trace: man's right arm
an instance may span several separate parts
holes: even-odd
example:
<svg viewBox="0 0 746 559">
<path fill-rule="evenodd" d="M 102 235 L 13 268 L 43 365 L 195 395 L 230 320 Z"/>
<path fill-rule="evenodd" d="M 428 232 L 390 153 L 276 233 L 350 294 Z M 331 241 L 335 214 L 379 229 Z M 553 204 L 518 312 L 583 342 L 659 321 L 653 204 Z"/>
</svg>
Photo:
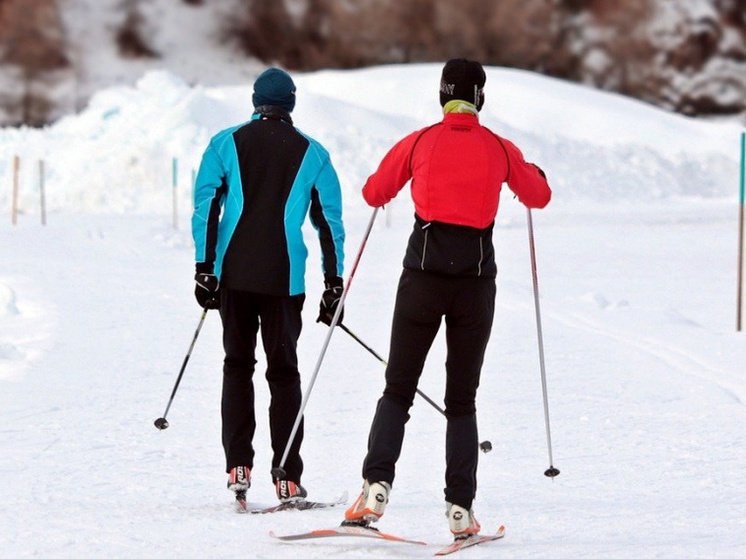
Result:
<svg viewBox="0 0 746 559">
<path fill-rule="evenodd" d="M 413 147 L 422 131 L 417 131 L 397 142 L 382 159 L 377 170 L 367 180 L 363 188 L 362 193 L 365 200 L 371 207 L 380 207 L 386 204 L 394 198 L 412 176 L 412 171 L 410 167 Z"/>
<path fill-rule="evenodd" d="M 217 231 L 220 214 L 220 202 L 225 190 L 225 184 L 224 171 L 221 159 L 212 141 L 203 155 L 199 170 L 196 178 L 194 190 L 194 212 L 192 218 L 192 233 L 195 246 L 195 260 L 197 264 L 198 271 L 205 273 L 212 273 L 217 241 Z"/>
</svg>

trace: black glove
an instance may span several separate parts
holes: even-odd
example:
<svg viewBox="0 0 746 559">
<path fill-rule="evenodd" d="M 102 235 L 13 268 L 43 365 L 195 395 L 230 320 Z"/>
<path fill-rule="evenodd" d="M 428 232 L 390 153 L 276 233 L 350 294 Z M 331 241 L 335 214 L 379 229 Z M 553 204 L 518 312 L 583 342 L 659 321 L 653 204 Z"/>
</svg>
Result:
<svg viewBox="0 0 746 559">
<path fill-rule="evenodd" d="M 195 287 L 195 297 L 200 306 L 204 309 L 220 309 L 219 281 L 215 275 L 211 273 L 197 272 L 195 275 L 196 286 Z"/>
<path fill-rule="evenodd" d="M 343 291 L 343 280 L 339 277 L 330 277 L 325 280 L 325 289 L 322 295 L 320 306 L 320 312 L 316 322 L 322 322 L 328 326 L 330 326 L 340 301 Z M 337 324 L 341 324 L 345 310 L 341 309 Z"/>
</svg>

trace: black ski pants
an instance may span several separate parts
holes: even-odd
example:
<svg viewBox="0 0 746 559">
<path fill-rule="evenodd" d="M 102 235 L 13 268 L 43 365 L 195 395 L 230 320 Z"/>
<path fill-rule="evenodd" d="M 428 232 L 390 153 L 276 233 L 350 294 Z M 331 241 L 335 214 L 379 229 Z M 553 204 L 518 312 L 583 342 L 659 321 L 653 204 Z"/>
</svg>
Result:
<svg viewBox="0 0 746 559">
<path fill-rule="evenodd" d="M 386 371 L 386 387 L 378 404 L 369 435 L 368 450 L 363 466 L 363 475 L 369 482 L 382 481 L 393 483 L 396 463 L 400 455 L 409 409 L 412 405 L 427 354 L 445 316 L 447 352 L 446 369 L 445 412 L 447 418 L 445 500 L 469 509 L 476 494 L 476 476 L 478 457 L 478 438 L 475 401 L 485 351 L 492 327 L 496 289 L 494 278 L 464 277 L 450 277 L 405 269 L 400 277 L 393 319 L 389 359 Z"/>
<path fill-rule="evenodd" d="M 267 361 L 266 378 L 268 382 L 271 398 L 269 409 L 270 434 L 273 453 L 272 467 L 278 467 L 301 404 L 302 396 L 296 349 L 302 326 L 301 314 L 306 295 L 286 296 L 274 296 L 222 288 L 220 312 L 223 326 L 223 343 L 225 352 L 221 406 L 222 424 L 222 440 L 226 458 L 226 472 L 237 466 L 253 467 L 254 456 L 253 439 L 256 427 L 253 376 L 256 362 L 255 353 L 259 327 Z M 299 453 L 304 433 L 302 420 L 285 463 L 286 479 L 299 483 L 304 467 Z"/>
</svg>

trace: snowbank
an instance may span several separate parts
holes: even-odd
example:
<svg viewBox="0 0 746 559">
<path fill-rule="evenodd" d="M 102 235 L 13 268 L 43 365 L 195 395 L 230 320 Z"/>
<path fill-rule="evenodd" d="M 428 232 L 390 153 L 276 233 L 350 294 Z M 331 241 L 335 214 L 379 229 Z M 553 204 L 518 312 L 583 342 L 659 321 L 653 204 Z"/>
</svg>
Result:
<svg viewBox="0 0 746 559">
<path fill-rule="evenodd" d="M 672 114 L 620 96 L 518 70 L 489 68 L 482 122 L 524 147 L 527 159 L 538 161 L 551 178 L 557 203 L 582 200 L 611 203 L 659 200 L 674 196 L 722 197 L 736 195 L 740 126 L 730 122 L 707 122 Z M 3 184 L 10 186 L 13 155 L 21 157 L 20 211 L 37 212 L 39 196 L 38 159 L 46 160 L 46 194 L 49 211 L 112 213 L 168 213 L 172 211 L 174 157 L 177 161 L 177 198 L 180 208 L 191 204 L 191 181 L 209 137 L 222 128 L 249 119 L 251 87 L 209 88 L 188 85 L 175 74 L 159 71 L 145 74 L 134 87 L 116 87 L 99 92 L 81 114 L 68 117 L 45 129 L 0 129 L 0 174 Z M 299 92 L 295 117 L 296 125 L 328 146 L 347 193 L 356 192 L 392 143 L 407 132 L 440 119 L 437 92 L 440 64 L 295 74 Z M 0 188 L 0 209 L 10 209 L 10 187 Z M 352 143 L 356 150 L 343 150 Z"/>
</svg>

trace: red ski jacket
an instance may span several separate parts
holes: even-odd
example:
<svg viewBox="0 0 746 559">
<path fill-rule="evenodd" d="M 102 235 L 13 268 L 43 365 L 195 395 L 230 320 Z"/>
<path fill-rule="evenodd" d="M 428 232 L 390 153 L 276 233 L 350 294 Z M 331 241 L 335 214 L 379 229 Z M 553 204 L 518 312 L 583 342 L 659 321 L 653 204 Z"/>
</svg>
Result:
<svg viewBox="0 0 746 559">
<path fill-rule="evenodd" d="M 551 200 L 551 192 L 543 172 L 536 166 L 525 161 L 521 152 L 513 143 L 499 136 L 480 124 L 476 115 L 450 112 L 438 123 L 410 134 L 393 146 L 383 159 L 375 173 L 369 177 L 363 189 L 364 200 L 373 208 L 389 203 L 411 178 L 411 190 L 416 212 L 415 230 L 410 240 L 404 267 L 455 275 L 482 275 L 494 277 L 496 273 L 492 243 L 492 230 L 498 207 L 502 183 L 505 182 L 523 204 L 530 208 L 543 208 Z"/>
</svg>

